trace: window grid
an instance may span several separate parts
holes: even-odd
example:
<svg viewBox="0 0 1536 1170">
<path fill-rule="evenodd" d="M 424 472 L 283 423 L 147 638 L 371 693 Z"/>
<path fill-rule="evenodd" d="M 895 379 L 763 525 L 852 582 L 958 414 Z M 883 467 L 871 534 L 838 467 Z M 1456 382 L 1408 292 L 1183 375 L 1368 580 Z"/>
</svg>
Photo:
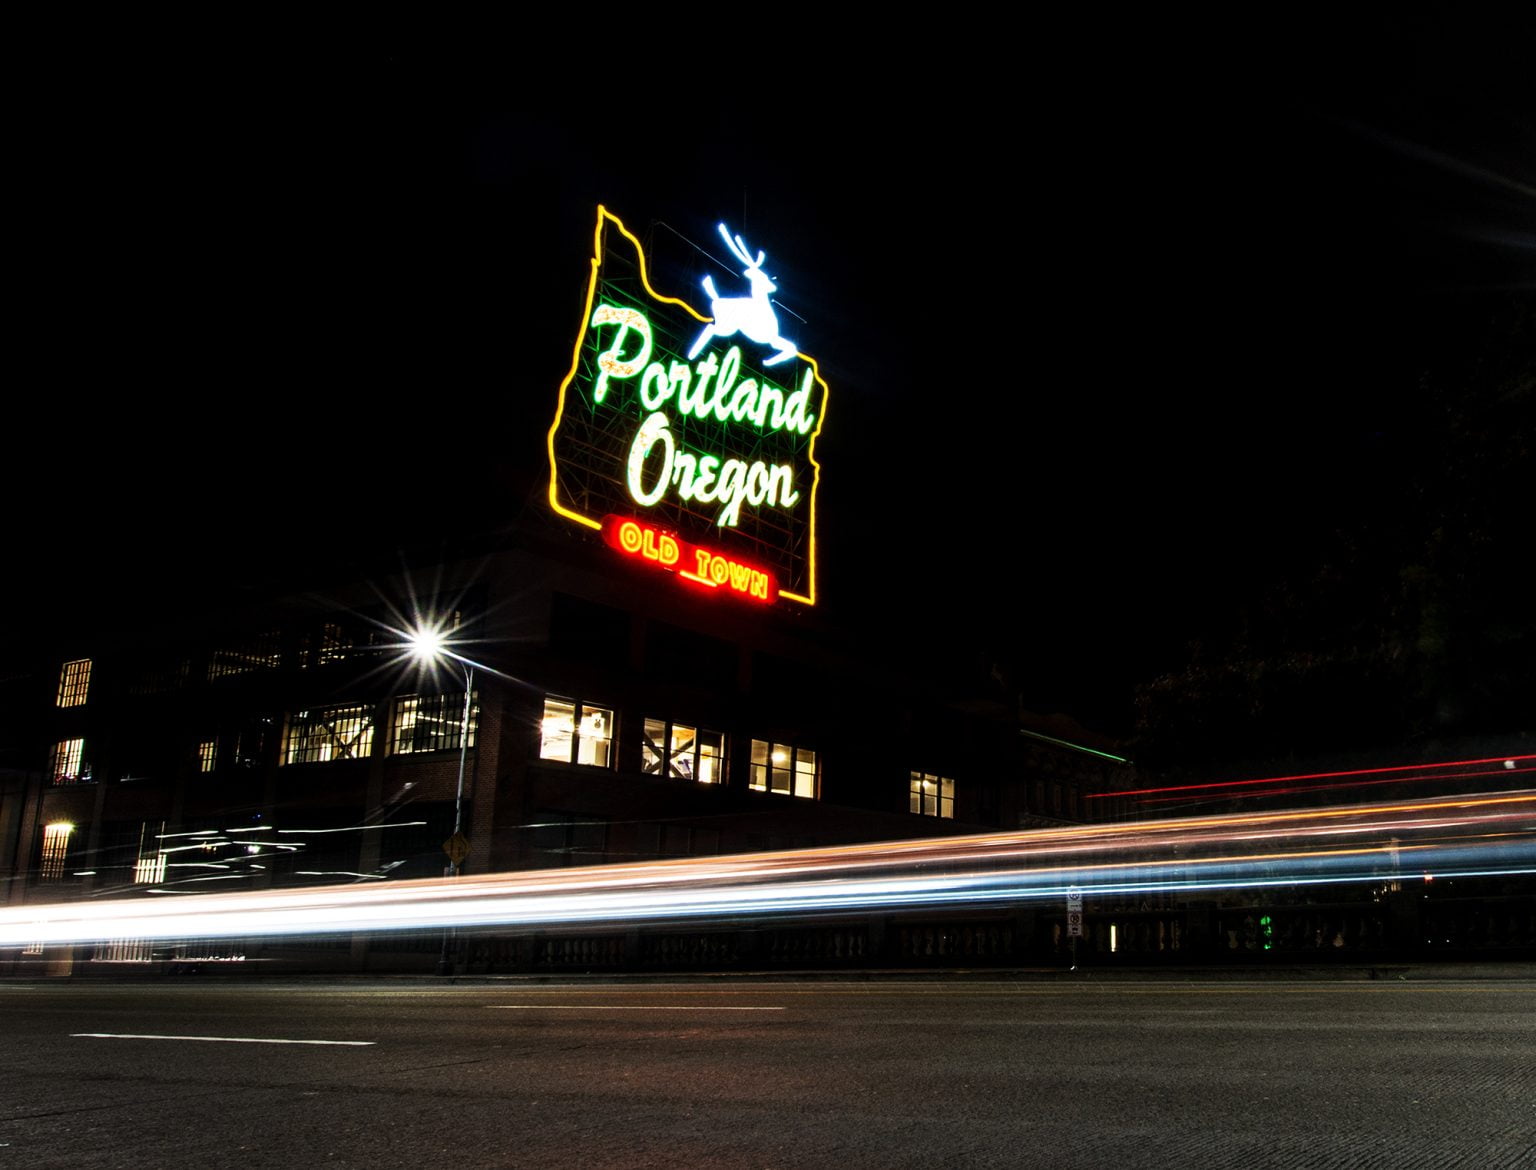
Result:
<svg viewBox="0 0 1536 1170">
<path fill-rule="evenodd" d="M 673 723 L 649 717 L 645 719 L 642 747 L 642 771 L 647 774 L 660 775 L 711 784 L 723 783 L 726 775 L 725 733 Z"/>
<path fill-rule="evenodd" d="M 162 850 L 158 839 L 145 842 L 141 841 L 140 849 L 135 863 L 133 881 L 139 884 L 157 884 L 164 881 L 167 868 L 167 856 Z"/>
<path fill-rule="evenodd" d="M 391 740 L 393 753 L 400 754 L 458 749 L 463 738 L 465 701 L 463 692 L 440 695 L 407 695 L 397 699 Z M 471 695 L 466 748 L 475 747 L 479 712 L 478 691 Z"/>
<path fill-rule="evenodd" d="M 199 771 L 203 773 L 215 771 L 217 750 L 217 741 L 214 737 L 200 741 L 198 745 L 198 755 Z"/>
<path fill-rule="evenodd" d="M 240 643 L 216 650 L 210 660 L 208 674 L 210 680 L 248 673 L 253 671 L 278 668 L 281 661 L 281 635 L 279 630 L 268 630 L 255 635 Z"/>
<path fill-rule="evenodd" d="M 65 785 L 88 782 L 91 778 L 89 766 L 84 764 L 83 752 L 84 744 L 83 737 L 58 742 L 52 749 L 50 766 L 51 780 L 54 785 Z"/>
<path fill-rule="evenodd" d="M 62 665 L 56 705 L 62 708 L 84 705 L 87 699 L 92 663 L 91 659 L 84 659 L 66 662 Z"/>
<path fill-rule="evenodd" d="M 305 634 L 300 661 L 302 667 L 318 667 L 345 660 L 353 643 L 339 623 L 325 622 L 318 630 Z"/>
<path fill-rule="evenodd" d="M 41 881 L 50 883 L 60 881 L 63 876 L 69 840 L 75 827 L 72 823 L 57 822 L 45 825 L 42 845 L 39 876 Z"/>
<path fill-rule="evenodd" d="M 606 768 L 611 766 L 613 755 L 614 712 L 610 709 L 594 707 L 573 699 L 546 696 L 541 731 L 540 758 Z"/>
<path fill-rule="evenodd" d="M 128 687 L 128 693 L 137 696 L 159 694 L 179 689 L 186 684 L 191 674 L 190 660 L 184 656 L 174 658 L 160 659 L 147 665 L 131 678 Z"/>
<path fill-rule="evenodd" d="M 916 814 L 954 819 L 954 780 L 936 775 L 914 771 L 910 773 L 909 811 Z"/>
<path fill-rule="evenodd" d="M 297 712 L 290 720 L 283 758 L 285 764 L 324 762 L 345 759 L 363 759 L 371 755 L 374 728 L 371 707 L 360 704 Z"/>
<path fill-rule="evenodd" d="M 819 762 L 817 753 L 813 750 L 794 745 L 754 739 L 752 743 L 749 787 L 754 790 L 779 793 L 814 799 L 819 794 Z"/>
</svg>

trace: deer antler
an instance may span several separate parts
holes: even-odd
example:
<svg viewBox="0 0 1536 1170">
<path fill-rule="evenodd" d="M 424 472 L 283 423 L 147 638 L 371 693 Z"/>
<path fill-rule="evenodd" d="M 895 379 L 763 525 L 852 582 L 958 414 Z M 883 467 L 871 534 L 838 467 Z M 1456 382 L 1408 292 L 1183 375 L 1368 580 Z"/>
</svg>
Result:
<svg viewBox="0 0 1536 1170">
<path fill-rule="evenodd" d="M 749 258 L 749 250 L 740 236 L 731 237 L 724 223 L 716 225 L 722 238 L 741 263 L 750 268 L 760 268 L 766 256 L 765 252 L 760 250 L 755 261 Z"/>
</svg>

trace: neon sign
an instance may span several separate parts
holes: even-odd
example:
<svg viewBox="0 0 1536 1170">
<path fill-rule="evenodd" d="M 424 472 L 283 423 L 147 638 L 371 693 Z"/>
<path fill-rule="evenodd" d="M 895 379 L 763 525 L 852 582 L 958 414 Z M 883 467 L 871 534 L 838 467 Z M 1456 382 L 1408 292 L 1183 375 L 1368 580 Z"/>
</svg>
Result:
<svg viewBox="0 0 1536 1170">
<path fill-rule="evenodd" d="M 772 601 L 779 592 L 771 574 L 720 552 L 685 541 L 672 534 L 639 521 L 617 516 L 605 517 L 602 529 L 604 538 L 610 547 L 662 569 L 674 572 L 684 579 L 707 588 L 723 590 L 761 601 Z"/>
<path fill-rule="evenodd" d="M 599 207 L 586 301 L 570 370 L 560 387 L 557 415 L 549 431 L 550 505 L 561 516 L 602 534 L 611 546 L 659 565 L 660 559 L 640 551 L 648 538 L 657 554 L 666 540 L 680 560 L 661 565 L 696 583 L 761 600 L 783 599 L 815 604 L 815 500 L 821 472 L 813 451 L 824 420 L 827 390 L 815 361 L 782 336 L 771 295 L 778 288 L 762 269 L 765 256 L 719 225 L 719 231 L 750 291 L 744 296 L 721 296 L 711 273 L 698 282 L 710 299 L 711 316 L 653 289 L 642 244 L 607 208 Z M 651 533 L 632 549 L 613 533 Z"/>
</svg>

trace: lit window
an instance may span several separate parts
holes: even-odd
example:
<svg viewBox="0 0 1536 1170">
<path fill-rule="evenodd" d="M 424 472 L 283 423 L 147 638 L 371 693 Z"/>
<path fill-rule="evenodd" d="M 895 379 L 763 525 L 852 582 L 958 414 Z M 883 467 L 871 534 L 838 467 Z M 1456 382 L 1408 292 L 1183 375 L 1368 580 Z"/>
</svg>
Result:
<svg viewBox="0 0 1536 1170">
<path fill-rule="evenodd" d="M 752 744 L 750 787 L 755 790 L 775 792 L 809 798 L 817 797 L 819 776 L 817 752 L 802 747 L 753 739 Z"/>
<path fill-rule="evenodd" d="M 345 660 L 353 643 L 339 623 L 326 621 L 316 630 L 306 631 L 300 636 L 297 658 L 301 668 L 318 667 Z"/>
<path fill-rule="evenodd" d="M 279 667 L 281 660 L 281 640 L 280 631 L 269 629 L 238 643 L 215 650 L 209 664 L 208 676 L 210 680 Z"/>
<path fill-rule="evenodd" d="M 42 882 L 56 882 L 62 879 L 69 840 L 76 826 L 67 822 L 55 822 L 44 826 L 39 876 Z"/>
<path fill-rule="evenodd" d="M 933 775 L 914 771 L 910 773 L 909 811 L 913 813 L 952 819 L 954 815 L 954 780 Z"/>
<path fill-rule="evenodd" d="M 642 746 L 642 771 L 648 774 L 695 780 L 702 783 L 722 783 L 725 778 L 725 737 L 723 733 L 647 718 L 644 724 L 644 738 Z"/>
<path fill-rule="evenodd" d="M 461 692 L 442 695 L 407 695 L 397 700 L 391 738 L 392 751 L 399 754 L 459 749 L 463 738 L 465 697 Z M 478 720 L 478 694 L 471 697 L 466 747 L 475 747 Z"/>
<path fill-rule="evenodd" d="M 373 709 L 366 705 L 350 705 L 296 712 L 289 721 L 283 755 L 284 764 L 320 762 L 345 759 L 362 759 L 372 755 L 373 727 Z"/>
<path fill-rule="evenodd" d="M 541 732 L 540 758 L 603 767 L 611 766 L 614 716 L 612 710 L 593 707 L 573 700 L 546 696 Z"/>
<path fill-rule="evenodd" d="M 91 659 L 81 659 L 64 663 L 61 669 L 56 705 L 60 707 L 71 707 L 86 704 L 92 664 Z"/>
<path fill-rule="evenodd" d="M 134 882 L 144 884 L 156 884 L 165 880 L 167 857 L 162 849 L 159 836 L 149 836 L 147 824 L 141 831 L 138 853 L 134 868 Z"/>
<path fill-rule="evenodd" d="M 59 742 L 52 748 L 50 770 L 53 785 L 62 785 L 88 782 L 91 778 L 90 767 L 83 762 L 84 739 L 77 738 Z"/>
<path fill-rule="evenodd" d="M 201 740 L 198 745 L 198 755 L 199 771 L 203 773 L 215 771 L 217 742 L 215 738 Z"/>
</svg>

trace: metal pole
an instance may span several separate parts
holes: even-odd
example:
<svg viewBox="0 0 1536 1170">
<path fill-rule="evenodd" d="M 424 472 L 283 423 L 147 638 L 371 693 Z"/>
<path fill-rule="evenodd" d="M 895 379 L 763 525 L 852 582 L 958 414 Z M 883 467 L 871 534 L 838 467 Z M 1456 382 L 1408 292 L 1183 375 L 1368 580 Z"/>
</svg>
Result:
<svg viewBox="0 0 1536 1170">
<path fill-rule="evenodd" d="M 455 804 L 454 838 L 462 832 L 462 805 L 466 765 L 467 743 L 469 734 L 473 687 L 473 668 L 465 664 L 465 697 L 461 727 L 461 745 Z M 460 875 L 460 863 L 457 859 L 451 858 L 453 878 Z"/>
<path fill-rule="evenodd" d="M 450 877 L 456 879 L 461 873 L 461 865 L 458 855 L 458 838 L 462 829 L 462 807 L 473 688 L 473 668 L 462 663 L 464 671 L 465 683 L 465 698 L 461 726 L 460 756 L 455 801 L 455 818 L 453 834 L 449 841 L 454 850 L 450 855 Z M 444 932 L 438 974 L 452 974 L 452 943 L 455 928 L 448 926 Z"/>
</svg>

